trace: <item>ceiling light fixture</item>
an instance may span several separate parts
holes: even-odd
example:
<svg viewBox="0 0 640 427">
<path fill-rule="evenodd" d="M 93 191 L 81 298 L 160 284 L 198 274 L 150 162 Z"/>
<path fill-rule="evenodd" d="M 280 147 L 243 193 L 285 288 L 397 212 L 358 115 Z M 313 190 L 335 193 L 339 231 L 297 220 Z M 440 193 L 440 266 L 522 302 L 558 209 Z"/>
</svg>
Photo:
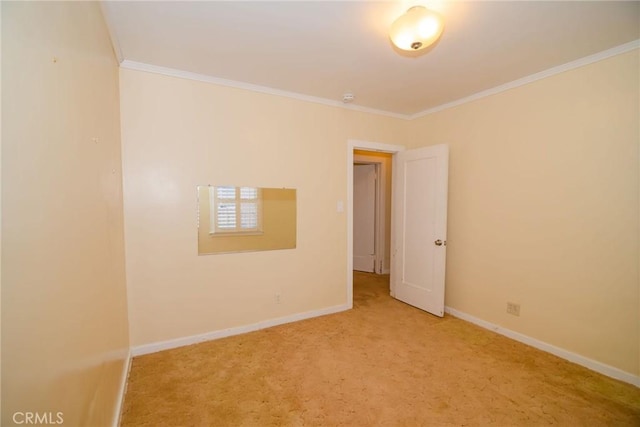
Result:
<svg viewBox="0 0 640 427">
<path fill-rule="evenodd" d="M 407 12 L 394 21 L 390 29 L 389 34 L 391 40 L 399 49 L 410 51 L 414 51 L 426 48 L 435 42 L 441 36 L 444 26 L 444 22 L 441 15 L 422 6 L 414 6 L 407 10 Z"/>
</svg>

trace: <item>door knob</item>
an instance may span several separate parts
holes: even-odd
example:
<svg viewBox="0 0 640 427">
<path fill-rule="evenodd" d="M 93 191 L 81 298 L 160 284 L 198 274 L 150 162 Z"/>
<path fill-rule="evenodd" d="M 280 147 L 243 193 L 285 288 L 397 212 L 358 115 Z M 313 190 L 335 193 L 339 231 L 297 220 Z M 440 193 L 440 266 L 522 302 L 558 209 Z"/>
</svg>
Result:
<svg viewBox="0 0 640 427">
<path fill-rule="evenodd" d="M 436 246 L 442 246 L 443 242 L 443 241 L 439 239 L 434 242 Z"/>
</svg>

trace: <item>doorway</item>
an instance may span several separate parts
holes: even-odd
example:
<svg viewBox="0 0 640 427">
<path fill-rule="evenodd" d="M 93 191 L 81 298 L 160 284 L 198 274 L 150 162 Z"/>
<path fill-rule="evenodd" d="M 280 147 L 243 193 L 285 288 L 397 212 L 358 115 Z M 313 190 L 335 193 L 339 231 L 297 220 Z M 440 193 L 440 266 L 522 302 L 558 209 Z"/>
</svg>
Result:
<svg viewBox="0 0 640 427">
<path fill-rule="evenodd" d="M 403 146 L 356 140 L 348 140 L 347 165 L 347 249 L 348 253 L 347 262 L 347 303 L 351 309 L 353 305 L 354 235 L 354 163 L 388 163 L 391 167 L 395 153 L 406 150 Z M 376 262 L 376 272 L 380 274 L 386 274 L 390 272 L 391 254 L 391 229 L 390 212 L 386 206 L 391 206 L 391 196 L 390 191 L 385 193 L 384 202 L 379 195 L 380 202 L 378 212 L 377 242 L 380 249 L 376 252 L 380 256 Z M 385 177 L 380 176 L 380 181 L 384 180 L 391 185 L 391 171 L 389 166 L 385 172 Z M 393 297 L 393 289 L 390 292 Z M 379 232 L 382 227 L 383 231 Z"/>
<path fill-rule="evenodd" d="M 442 144 L 407 150 L 400 146 L 360 141 L 349 140 L 347 147 L 347 306 L 353 308 L 354 190 L 354 150 L 360 150 L 391 153 L 393 168 L 393 187 L 392 200 L 393 220 L 391 226 L 391 268 L 390 295 L 395 298 L 440 317 L 444 316 L 444 301 L 446 244 L 448 169 L 449 148 L 447 144 Z"/>
<path fill-rule="evenodd" d="M 355 271 L 374 273 L 378 272 L 378 259 L 380 255 L 378 228 L 380 221 L 378 210 L 379 199 L 378 194 L 380 187 L 378 180 L 380 165 L 373 163 L 362 163 L 357 160 L 354 166 L 354 188 L 353 211 L 354 218 L 353 233 L 353 267 Z"/>
<path fill-rule="evenodd" d="M 353 254 L 354 270 L 382 274 L 389 274 L 391 258 L 390 254 L 391 218 L 392 154 L 384 152 L 377 152 L 361 150 L 354 150 L 354 178 L 353 211 L 354 216 L 353 231 L 353 238 L 354 250 Z"/>
</svg>

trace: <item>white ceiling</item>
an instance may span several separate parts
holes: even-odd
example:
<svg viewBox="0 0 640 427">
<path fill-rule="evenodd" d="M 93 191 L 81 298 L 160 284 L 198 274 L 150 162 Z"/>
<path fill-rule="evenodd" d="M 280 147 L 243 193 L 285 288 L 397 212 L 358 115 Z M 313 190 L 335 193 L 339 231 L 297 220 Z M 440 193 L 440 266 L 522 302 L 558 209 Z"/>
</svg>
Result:
<svg viewBox="0 0 640 427">
<path fill-rule="evenodd" d="M 116 51 L 126 63 L 142 63 L 339 102 L 345 92 L 354 92 L 356 106 L 404 115 L 413 115 L 578 59 L 640 39 L 640 2 L 583 1 L 508 1 L 498 2 L 476 1 L 412 1 L 380 2 L 366 1 L 278 1 L 140 2 L 119 1 L 102 3 Z M 414 4 L 423 4 L 439 11 L 445 16 L 445 30 L 440 40 L 432 47 L 416 53 L 404 53 L 392 47 L 386 32 L 395 18 Z"/>
</svg>

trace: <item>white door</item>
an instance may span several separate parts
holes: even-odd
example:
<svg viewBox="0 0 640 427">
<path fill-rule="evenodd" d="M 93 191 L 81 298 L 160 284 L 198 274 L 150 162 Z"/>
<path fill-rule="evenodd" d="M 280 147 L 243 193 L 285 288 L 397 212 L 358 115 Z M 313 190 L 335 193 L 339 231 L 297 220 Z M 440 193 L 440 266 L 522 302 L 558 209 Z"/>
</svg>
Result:
<svg viewBox="0 0 640 427">
<path fill-rule="evenodd" d="M 359 271 L 374 272 L 375 260 L 375 209 L 376 187 L 376 166 L 373 164 L 354 165 L 353 206 L 353 269 Z"/>
<path fill-rule="evenodd" d="M 447 193 L 448 183 L 448 145 L 437 145 L 397 153 L 394 164 L 393 191 L 393 231 L 394 239 L 391 284 L 392 293 L 395 298 L 440 317 L 444 315 L 445 260 L 446 252 Z"/>
</svg>

